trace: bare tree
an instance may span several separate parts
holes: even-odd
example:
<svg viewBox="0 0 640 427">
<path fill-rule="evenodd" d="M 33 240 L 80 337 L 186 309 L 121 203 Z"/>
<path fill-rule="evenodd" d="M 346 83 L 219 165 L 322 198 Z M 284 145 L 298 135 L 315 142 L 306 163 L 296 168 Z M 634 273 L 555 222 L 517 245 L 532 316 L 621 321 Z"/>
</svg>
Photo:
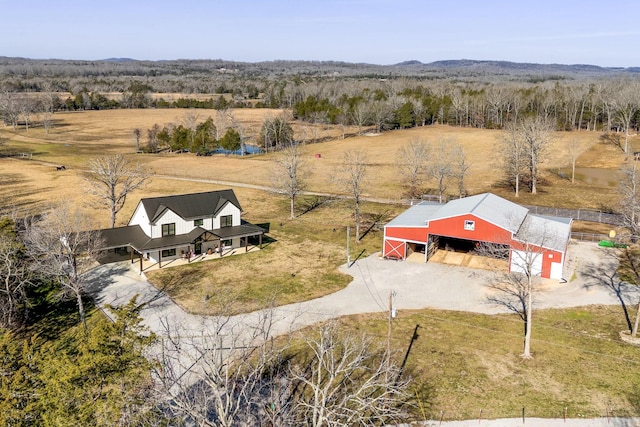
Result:
<svg viewBox="0 0 640 427">
<path fill-rule="evenodd" d="M 543 161 L 546 148 L 551 140 L 552 133 L 554 128 L 551 121 L 541 116 L 534 117 L 527 117 L 509 128 L 509 136 L 507 142 L 509 148 L 507 165 L 512 174 L 517 173 L 517 186 L 519 186 L 519 167 L 525 162 L 528 175 L 530 193 L 537 194 L 537 184 L 539 177 L 539 165 Z M 516 195 L 518 195 L 518 189 L 516 189 Z M 522 155 L 522 164 L 520 161 Z"/>
<path fill-rule="evenodd" d="M 164 321 L 162 346 L 156 354 L 158 370 L 154 373 L 161 399 L 167 403 L 170 413 L 199 426 L 213 426 L 260 425 L 259 420 L 288 418 L 286 377 L 282 372 L 283 355 L 288 346 L 285 340 L 276 346 L 270 338 L 273 321 L 271 310 L 266 310 L 262 316 L 248 323 L 229 316 L 217 316 L 200 328 L 198 334 L 183 330 L 172 322 Z"/>
<path fill-rule="evenodd" d="M 183 120 L 182 120 L 185 126 L 189 131 L 189 150 L 194 152 L 194 145 L 197 127 L 198 126 L 199 114 L 191 110 L 184 114 Z"/>
<path fill-rule="evenodd" d="M 352 123 L 354 123 L 358 128 L 358 135 L 362 134 L 363 127 L 369 122 L 371 115 L 369 104 L 369 101 L 365 100 L 360 100 L 359 102 L 355 103 L 349 111 L 348 115 Z"/>
<path fill-rule="evenodd" d="M 338 184 L 353 198 L 354 204 L 354 212 L 356 227 L 356 243 L 360 242 L 361 213 L 360 211 L 364 187 L 366 186 L 367 170 L 367 159 L 364 153 L 356 150 L 346 152 L 344 158 L 344 164 L 342 169 L 336 177 Z"/>
<path fill-rule="evenodd" d="M 620 206 L 620 210 L 625 219 L 625 225 L 635 234 L 640 233 L 640 174 L 637 167 L 638 160 L 634 159 L 628 162 L 622 169 L 623 177 L 620 182 L 620 189 L 621 195 Z"/>
<path fill-rule="evenodd" d="M 520 135 L 516 122 L 509 122 L 507 125 L 507 134 L 504 140 L 503 151 L 504 166 L 506 174 L 508 180 L 513 183 L 516 197 L 519 197 L 520 183 L 525 163 L 525 155 L 526 157 L 524 142 Z"/>
<path fill-rule="evenodd" d="M 292 142 L 283 148 L 275 160 L 275 169 L 273 175 L 273 183 L 278 193 L 286 195 L 290 201 L 290 218 L 295 219 L 295 198 L 304 191 L 305 185 L 304 163 L 302 159 L 301 147 L 298 143 Z"/>
<path fill-rule="evenodd" d="M 628 154 L 629 148 L 629 130 L 637 112 L 640 106 L 638 99 L 640 95 L 640 84 L 635 81 L 625 81 L 619 83 L 619 85 L 614 101 L 615 108 L 618 121 L 624 130 L 625 140 L 623 151 Z"/>
<path fill-rule="evenodd" d="M 637 251 L 637 247 L 631 247 L 627 253 L 625 250 L 619 251 L 614 251 L 609 248 L 600 248 L 597 261 L 588 263 L 584 267 L 584 274 L 590 281 L 587 286 L 595 285 L 603 287 L 613 294 L 619 302 L 622 309 L 625 321 L 630 332 L 633 332 L 634 325 L 628 308 L 639 295 L 640 288 L 638 288 L 634 270 L 638 268 Z"/>
<path fill-rule="evenodd" d="M 103 243 L 100 232 L 91 230 L 93 223 L 85 216 L 78 211 L 72 211 L 63 205 L 52 209 L 39 220 L 35 220 L 28 224 L 25 234 L 26 245 L 32 259 L 32 268 L 39 273 L 52 278 L 60 285 L 60 298 L 75 298 L 82 325 L 86 328 L 86 316 L 83 298 L 87 283 L 84 274 L 95 265 L 94 260 L 98 255 Z"/>
<path fill-rule="evenodd" d="M 533 297 L 534 291 L 540 280 L 540 267 L 542 260 L 542 248 L 548 245 L 557 238 L 552 231 L 547 229 L 541 221 L 537 221 L 530 215 L 521 226 L 518 232 L 518 237 L 521 241 L 521 248 L 511 251 L 511 275 L 521 275 L 522 279 L 514 279 L 514 282 L 520 280 L 524 285 L 524 290 L 526 293 L 526 304 L 525 327 L 524 348 L 522 357 L 526 359 L 531 358 L 531 341 Z"/>
<path fill-rule="evenodd" d="M 5 91 L 0 94 L 0 113 L 5 123 L 11 125 L 15 131 L 16 130 L 18 123 L 20 115 L 20 100 L 17 94 L 13 92 Z"/>
<path fill-rule="evenodd" d="M 39 99 L 40 111 L 40 116 L 43 126 L 45 130 L 45 134 L 48 135 L 53 125 L 53 119 L 54 107 L 56 99 L 56 95 L 52 90 L 51 86 L 48 82 L 43 85 L 43 93 Z"/>
<path fill-rule="evenodd" d="M 136 145 L 136 151 L 139 152 L 140 150 L 140 140 L 142 133 L 141 129 L 139 128 L 134 128 L 133 130 L 133 134 L 135 139 Z"/>
<path fill-rule="evenodd" d="M 139 164 L 131 164 L 123 155 L 115 155 L 96 158 L 89 162 L 89 171 L 86 176 L 86 180 L 90 184 L 89 192 L 99 198 L 100 204 L 108 207 L 110 212 L 111 228 L 115 227 L 116 217 L 125 204 L 128 194 L 142 186 L 149 178 L 151 174 L 146 168 Z"/>
<path fill-rule="evenodd" d="M 17 240 L 17 236 L 15 232 L 15 226 L 13 222 L 5 218 L 0 220 L 0 328 L 11 328 L 15 326 L 20 316 L 18 312 L 22 309 L 26 312 L 27 302 L 26 288 L 32 284 L 32 275 L 26 258 L 25 247 Z"/>
<path fill-rule="evenodd" d="M 573 138 L 569 141 L 568 148 L 568 152 L 570 156 L 571 166 L 572 167 L 571 182 L 573 185 L 575 182 L 575 171 L 576 167 L 577 159 L 582 152 L 582 148 L 577 138 Z"/>
<path fill-rule="evenodd" d="M 289 123 L 289 115 L 284 113 L 276 117 L 264 119 L 260 135 L 260 139 L 263 143 L 266 151 L 272 147 L 276 150 L 281 149 L 286 144 L 291 143 L 294 139 L 293 129 Z"/>
<path fill-rule="evenodd" d="M 383 129 L 385 125 L 391 118 L 393 114 L 393 111 L 388 101 L 384 100 L 372 101 L 369 106 L 370 116 L 376 128 L 376 133 L 380 133 Z"/>
<path fill-rule="evenodd" d="M 636 246 L 632 248 L 628 247 L 623 248 L 619 256 L 620 265 L 618 269 L 620 277 L 627 283 L 640 288 L 640 248 Z M 637 304 L 636 316 L 632 326 L 630 326 L 630 334 L 632 338 L 636 337 L 638 331 L 638 327 L 640 323 L 640 298 Z"/>
<path fill-rule="evenodd" d="M 470 166 L 468 162 L 463 148 L 458 144 L 453 151 L 455 163 L 454 166 L 454 176 L 458 182 L 458 197 L 462 198 L 466 196 L 467 192 L 465 188 L 465 178 Z"/>
<path fill-rule="evenodd" d="M 149 152 L 153 153 L 157 153 L 159 148 L 158 134 L 159 134 L 161 130 L 159 125 L 156 122 L 151 128 L 147 130 L 147 148 Z"/>
<path fill-rule="evenodd" d="M 423 181 L 425 174 L 429 154 L 429 150 L 427 144 L 419 138 L 414 138 L 407 144 L 402 146 L 398 152 L 397 156 L 398 160 L 398 169 L 399 173 L 402 178 L 402 184 L 408 196 L 413 199 L 421 196 L 423 189 Z"/>
<path fill-rule="evenodd" d="M 386 425 L 402 421 L 407 415 L 403 408 L 409 399 L 408 390 L 409 380 L 402 377 L 400 368 L 393 363 L 389 363 L 388 355 L 385 350 L 375 347 L 365 335 L 340 335 L 334 324 L 322 325 L 315 334 L 304 338 L 308 355 L 306 362 L 293 365 L 291 369 L 291 380 L 295 393 L 293 400 L 295 407 L 296 425 L 306 425 L 315 427 L 357 425 Z"/>
<path fill-rule="evenodd" d="M 451 178 L 456 176 L 456 167 L 461 158 L 464 159 L 464 154 L 461 147 L 454 140 L 447 138 L 442 138 L 433 151 L 432 149 L 427 169 L 428 175 L 436 181 L 437 188 L 440 204 L 444 201 L 445 192 Z"/>
</svg>

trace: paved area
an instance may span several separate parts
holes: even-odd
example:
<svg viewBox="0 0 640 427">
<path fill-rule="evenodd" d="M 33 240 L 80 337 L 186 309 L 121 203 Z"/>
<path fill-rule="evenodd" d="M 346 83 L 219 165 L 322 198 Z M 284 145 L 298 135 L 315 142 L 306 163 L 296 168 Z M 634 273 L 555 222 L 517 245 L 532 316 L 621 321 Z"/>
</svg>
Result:
<svg viewBox="0 0 640 427">
<path fill-rule="evenodd" d="M 383 312 L 388 309 L 389 293 L 394 292 L 394 305 L 397 310 L 428 308 L 495 314 L 507 311 L 504 307 L 489 303 L 487 298 L 493 291 L 487 286 L 494 281 L 498 272 L 430 263 L 423 264 L 385 260 L 372 255 L 349 266 L 343 265 L 339 269 L 355 278 L 344 290 L 314 300 L 278 307 L 267 312 L 273 319 L 272 334 L 276 335 L 324 320 L 344 315 L 372 312 Z M 634 304 L 640 296 L 636 288 L 628 288 L 609 279 L 617 264 L 609 251 L 590 243 L 572 243 L 566 271 L 567 282 L 544 281 L 535 293 L 534 308 L 555 308 L 596 304 L 620 304 L 620 297 L 628 304 Z M 161 334 L 168 323 L 179 326 L 190 333 L 197 334 L 220 320 L 186 313 L 165 294 L 155 288 L 138 273 L 136 266 L 126 262 L 102 265 L 91 272 L 91 291 L 98 304 L 124 304 L 137 294 L 139 303 L 147 303 L 141 314 L 150 330 Z M 233 316 L 227 323 L 250 325 L 268 315 L 266 311 Z"/>
</svg>

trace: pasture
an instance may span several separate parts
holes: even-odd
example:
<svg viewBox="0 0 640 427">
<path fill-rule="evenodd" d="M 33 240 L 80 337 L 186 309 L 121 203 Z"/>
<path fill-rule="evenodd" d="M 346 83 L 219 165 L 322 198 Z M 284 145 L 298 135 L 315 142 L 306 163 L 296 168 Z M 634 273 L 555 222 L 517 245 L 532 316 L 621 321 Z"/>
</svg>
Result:
<svg viewBox="0 0 640 427">
<path fill-rule="evenodd" d="M 141 191 L 132 195 L 119 218 L 120 225 L 126 223 L 128 216 L 140 197 L 214 189 L 211 184 L 188 181 L 177 181 L 169 178 L 209 179 L 265 186 L 271 186 L 274 153 L 246 157 L 224 156 L 198 157 L 192 154 L 137 154 L 133 128 L 142 129 L 142 144 L 148 129 L 155 124 L 181 123 L 186 113 L 197 114 L 200 121 L 216 114 L 215 110 L 144 109 L 93 111 L 54 114 L 54 126 L 47 136 L 42 128 L 19 129 L 15 132 L 9 127 L 0 128 L 0 135 L 7 143 L 0 147 L 0 153 L 32 153 L 32 161 L 18 160 L 5 157 L 0 158 L 0 177 L 5 184 L 0 194 L 10 205 L 38 210 L 59 199 L 80 206 L 94 216 L 98 227 L 107 224 L 107 215 L 95 210 L 83 190 L 82 172 L 90 158 L 101 155 L 120 153 L 148 166 L 157 176 Z M 346 151 L 358 150 L 366 154 L 368 165 L 365 196 L 394 200 L 404 197 L 398 167 L 398 150 L 416 137 L 434 145 L 445 139 L 455 141 L 463 147 L 470 168 L 465 179 L 465 188 L 469 194 L 490 191 L 513 200 L 511 189 L 505 184 L 501 167 L 500 144 L 504 135 L 502 131 L 442 126 L 431 126 L 373 134 L 356 135 L 356 128 L 343 129 L 339 126 L 319 125 L 293 122 L 294 136 L 307 142 L 303 150 L 309 192 L 340 193 L 333 178 L 340 169 Z M 548 148 L 538 196 L 523 192 L 517 202 L 525 204 L 602 209 L 616 208 L 618 185 L 579 180 L 572 185 L 568 178 L 570 168 L 569 141 L 576 140 L 582 150 L 576 165 L 580 168 L 597 168 L 605 174 L 614 173 L 626 159 L 619 148 L 599 142 L 600 132 L 558 132 Z M 234 120 L 248 138 L 248 143 L 256 143 L 263 119 L 281 114 L 280 110 L 241 109 L 233 111 Z M 240 194 L 247 215 L 263 210 L 266 206 L 257 207 L 252 196 Z M 632 148 L 639 144 L 638 137 L 632 137 Z M 56 165 L 65 165 L 66 171 L 56 171 Z M 452 183 L 448 191 L 454 196 L 456 192 Z M 264 201 L 265 195 L 256 198 Z"/>
<path fill-rule="evenodd" d="M 288 219 L 288 201 L 282 197 L 250 186 L 270 186 L 275 153 L 243 157 L 223 156 L 199 157 L 192 154 L 136 154 L 133 128 L 147 129 L 156 124 L 179 123 L 185 110 L 113 110 L 55 114 L 55 125 L 48 136 L 41 128 L 22 129 L 0 128 L 0 137 L 7 142 L 0 147 L 0 153 L 31 153 L 31 160 L 0 156 L 0 199 L 5 209 L 36 213 L 58 202 L 80 207 L 94 219 L 96 228 L 108 226 L 108 213 L 86 194 L 86 184 L 82 176 L 89 159 L 100 155 L 120 153 L 151 168 L 156 175 L 144 188 L 131 194 L 118 218 L 118 225 L 126 224 L 139 198 L 229 188 L 206 180 L 232 182 L 244 211 L 244 218 L 254 223 L 269 223 L 272 240 L 262 252 L 214 261 L 215 273 L 204 263 L 152 273 L 150 279 L 167 287 L 173 298 L 190 311 L 211 315 L 223 305 L 227 313 L 245 311 L 272 303 L 280 304 L 322 295 L 345 286 L 349 280 L 335 270 L 345 259 L 345 230 L 353 224 L 350 201 L 314 196 L 300 197 L 297 219 Z M 515 316 L 488 316 L 431 310 L 401 313 L 394 326 L 393 346 L 400 361 L 416 324 L 421 324 L 418 339 L 406 367 L 423 387 L 416 395 L 426 416 L 437 419 L 474 418 L 482 408 L 486 417 L 516 417 L 525 405 L 530 416 L 561 417 L 565 406 L 571 416 L 605 416 L 612 408 L 618 416 L 636 414 L 639 407 L 638 359 L 636 350 L 620 343 L 616 335 L 624 326 L 619 306 L 536 312 L 537 322 L 534 326 L 534 360 L 526 363 L 519 358 L 522 325 Z M 354 128 L 347 129 L 343 140 L 341 127 L 293 123 L 295 135 L 307 142 L 303 148 L 309 192 L 340 193 L 333 178 L 339 172 L 345 151 L 360 150 L 369 158 L 365 196 L 395 201 L 404 198 L 397 166 L 397 150 L 417 137 L 436 145 L 443 137 L 454 140 L 463 147 L 470 166 L 465 185 L 470 194 L 489 191 L 523 204 L 601 209 L 615 208 L 619 197 L 617 183 L 579 179 L 572 185 L 566 173 L 570 167 L 569 142 L 575 138 L 582 149 L 576 166 L 613 175 L 626 160 L 619 148 L 601 143 L 597 132 L 558 132 L 549 147 L 538 195 L 523 194 L 515 200 L 501 173 L 500 151 L 501 131 L 435 126 L 357 136 Z M 386 336 L 385 313 L 349 317 L 341 320 L 349 331 L 363 331 L 383 341 Z M 281 111 L 245 109 L 232 113 L 252 143 L 257 138 L 263 118 L 276 116 Z M 395 204 L 366 203 L 363 208 L 366 224 L 386 222 L 406 207 Z M 374 229 L 366 235 L 361 246 L 352 245 L 351 259 L 380 251 L 381 233 Z M 196 110 L 203 121 L 216 111 Z M 634 135 L 631 146 L 637 151 L 640 140 Z M 581 224 L 581 231 L 590 231 L 593 226 Z M 607 226 L 598 226 L 596 232 L 607 232 Z"/>
</svg>

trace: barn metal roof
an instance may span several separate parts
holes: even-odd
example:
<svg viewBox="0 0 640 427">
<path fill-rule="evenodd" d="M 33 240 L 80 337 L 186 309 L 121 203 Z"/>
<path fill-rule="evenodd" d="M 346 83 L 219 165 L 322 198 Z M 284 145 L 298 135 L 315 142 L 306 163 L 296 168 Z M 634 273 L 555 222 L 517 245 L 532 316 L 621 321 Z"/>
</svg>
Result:
<svg viewBox="0 0 640 427">
<path fill-rule="evenodd" d="M 562 251 L 566 250 L 567 244 L 571 235 L 571 225 L 572 219 L 568 218 L 552 217 L 544 216 L 533 214 L 529 214 L 525 219 L 515 236 L 517 240 L 537 246 Z"/>
<path fill-rule="evenodd" d="M 426 227 L 428 222 L 442 219 L 471 214 L 506 230 L 511 232 L 517 240 L 555 250 L 564 251 L 570 236 L 572 219 L 531 214 L 528 209 L 488 192 L 465 198 L 453 200 L 445 204 L 429 202 L 423 202 L 411 207 L 388 223 L 386 227 Z"/>
<path fill-rule="evenodd" d="M 513 233 L 517 232 L 529 212 L 528 209 L 512 202 L 490 193 L 485 193 L 477 195 L 453 200 L 444 205 L 434 213 L 431 217 L 427 218 L 429 221 L 453 217 L 468 214 L 472 214 L 482 219 L 498 226 Z"/>
<path fill-rule="evenodd" d="M 434 212 L 441 208 L 444 204 L 429 202 L 422 202 L 411 207 L 388 223 L 386 226 L 399 227 L 425 227 L 426 225 L 425 221 L 432 216 Z"/>
</svg>

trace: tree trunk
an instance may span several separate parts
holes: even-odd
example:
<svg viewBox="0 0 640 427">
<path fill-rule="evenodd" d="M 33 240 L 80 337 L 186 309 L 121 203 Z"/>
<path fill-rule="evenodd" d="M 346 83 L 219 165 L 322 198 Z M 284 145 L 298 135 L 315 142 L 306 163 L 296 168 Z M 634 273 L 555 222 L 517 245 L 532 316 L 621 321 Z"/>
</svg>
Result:
<svg viewBox="0 0 640 427">
<path fill-rule="evenodd" d="M 527 286 L 528 290 L 526 311 L 527 315 L 526 322 L 526 328 L 524 344 L 524 350 L 522 356 L 522 358 L 528 359 L 532 358 L 530 350 L 531 339 L 532 323 L 532 277 L 529 273 L 527 276 L 528 283 Z"/>
<path fill-rule="evenodd" d="M 290 219 L 294 219 L 295 217 L 294 206 L 294 202 L 295 196 L 292 196 L 290 199 Z"/>
<path fill-rule="evenodd" d="M 79 312 L 81 322 L 83 326 L 85 333 L 87 330 L 86 315 L 84 306 L 82 298 L 81 292 L 76 292 L 78 310 Z"/>
<path fill-rule="evenodd" d="M 631 337 L 634 338 L 636 337 L 637 332 L 640 321 L 640 301 L 639 301 L 635 320 L 634 325 L 631 331 Z"/>
<path fill-rule="evenodd" d="M 355 213 L 356 229 L 355 231 L 356 235 L 355 237 L 356 243 L 360 243 L 360 211 L 359 202 L 360 201 L 356 200 L 355 207 Z"/>
</svg>

